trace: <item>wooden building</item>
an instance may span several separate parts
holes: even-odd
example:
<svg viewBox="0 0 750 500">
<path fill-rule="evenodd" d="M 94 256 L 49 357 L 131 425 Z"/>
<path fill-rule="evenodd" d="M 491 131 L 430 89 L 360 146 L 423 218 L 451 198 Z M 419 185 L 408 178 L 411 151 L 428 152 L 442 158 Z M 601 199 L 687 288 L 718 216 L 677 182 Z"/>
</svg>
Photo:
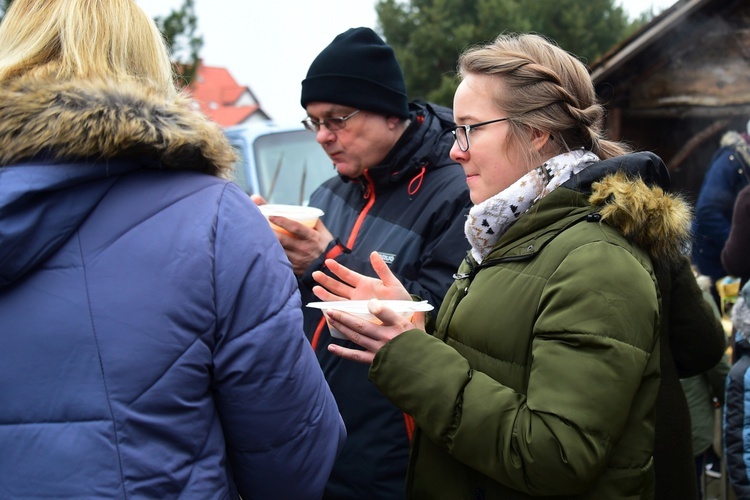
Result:
<svg viewBox="0 0 750 500">
<path fill-rule="evenodd" d="M 746 131 L 750 117 L 750 0 L 679 0 L 636 33 L 592 64 L 591 69 L 597 93 L 608 111 L 607 127 L 610 138 L 625 140 L 640 150 L 651 150 L 661 156 L 671 170 L 673 189 L 684 193 L 692 200 L 696 199 L 705 172 L 724 132 L 729 130 Z"/>
</svg>

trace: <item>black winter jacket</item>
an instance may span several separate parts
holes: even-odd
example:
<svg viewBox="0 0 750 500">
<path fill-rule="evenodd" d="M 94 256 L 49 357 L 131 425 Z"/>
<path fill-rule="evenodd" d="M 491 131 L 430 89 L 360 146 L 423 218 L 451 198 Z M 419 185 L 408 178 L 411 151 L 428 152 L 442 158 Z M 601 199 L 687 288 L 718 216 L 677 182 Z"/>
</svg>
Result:
<svg viewBox="0 0 750 500">
<path fill-rule="evenodd" d="M 375 276 L 368 259 L 371 251 L 378 251 L 410 293 L 428 301 L 438 309 L 444 295 L 452 282 L 452 277 L 469 248 L 463 228 L 471 203 L 462 168 L 451 160 L 448 153 L 454 141 L 449 131 L 454 127 L 451 110 L 433 105 L 411 103 L 411 123 L 399 141 L 379 166 L 368 170 L 358 179 L 335 177 L 326 182 L 311 195 L 310 204 L 325 211 L 323 221 L 336 240 L 299 280 L 303 305 L 318 300 L 312 293 L 312 271 L 323 270 L 324 258 L 333 258 L 349 268 L 366 275 Z M 325 498 L 403 498 L 412 421 L 381 395 L 367 378 L 368 366 L 342 359 L 328 352 L 327 347 L 331 342 L 354 347 L 349 341 L 331 338 L 320 310 L 303 307 L 306 333 L 310 339 L 347 427 L 348 439 L 329 480 Z"/>
</svg>

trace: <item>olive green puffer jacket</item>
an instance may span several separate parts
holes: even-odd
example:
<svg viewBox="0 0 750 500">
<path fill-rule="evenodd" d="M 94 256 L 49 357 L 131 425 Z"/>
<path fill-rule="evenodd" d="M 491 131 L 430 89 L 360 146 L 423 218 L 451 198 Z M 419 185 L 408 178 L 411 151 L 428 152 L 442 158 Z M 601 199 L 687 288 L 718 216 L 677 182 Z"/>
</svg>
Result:
<svg viewBox="0 0 750 500">
<path fill-rule="evenodd" d="M 562 187 L 545 197 L 508 230 L 480 266 L 470 256 L 460 268 L 439 312 L 434 337 L 417 330 L 403 333 L 380 350 L 370 370 L 370 378 L 391 401 L 414 417 L 418 430 L 413 443 L 407 487 L 408 499 L 512 499 L 545 496 L 600 500 L 653 498 L 654 406 L 659 385 L 659 293 L 653 269 L 651 251 L 678 255 L 680 240 L 670 231 L 684 226 L 685 213 L 675 215 L 672 201 L 660 191 L 618 174 L 596 183 L 593 196 Z M 642 246 L 635 246 L 623 233 L 639 238 Z"/>
</svg>

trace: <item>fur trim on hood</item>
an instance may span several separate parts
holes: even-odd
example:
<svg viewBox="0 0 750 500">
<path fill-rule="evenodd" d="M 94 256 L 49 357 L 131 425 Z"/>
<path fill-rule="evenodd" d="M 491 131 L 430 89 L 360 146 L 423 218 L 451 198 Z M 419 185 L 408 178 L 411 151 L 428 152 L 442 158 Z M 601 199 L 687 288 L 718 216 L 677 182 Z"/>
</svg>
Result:
<svg viewBox="0 0 750 500">
<path fill-rule="evenodd" d="M 729 131 L 723 135 L 720 141 L 720 147 L 732 147 L 741 156 L 744 161 L 745 165 L 750 165 L 750 146 L 746 138 L 747 136 L 734 131 Z"/>
<path fill-rule="evenodd" d="M 156 168 L 198 171 L 229 179 L 236 157 L 234 151 L 218 125 L 210 121 L 198 111 L 193 109 L 185 95 L 169 100 L 155 91 L 132 82 L 92 81 L 59 82 L 20 78 L 0 87 L 0 168 L 41 157 L 64 161 L 87 159 L 106 160 L 121 158 L 137 158 Z"/>
<path fill-rule="evenodd" d="M 688 253 L 690 247 L 692 211 L 689 204 L 679 196 L 667 193 L 659 186 L 649 186 L 639 178 L 631 178 L 621 171 L 607 176 L 592 184 L 592 193 L 589 200 L 592 205 L 601 207 L 601 219 L 616 228 L 628 239 L 647 252 L 654 259 L 664 264 L 675 263 Z"/>
</svg>

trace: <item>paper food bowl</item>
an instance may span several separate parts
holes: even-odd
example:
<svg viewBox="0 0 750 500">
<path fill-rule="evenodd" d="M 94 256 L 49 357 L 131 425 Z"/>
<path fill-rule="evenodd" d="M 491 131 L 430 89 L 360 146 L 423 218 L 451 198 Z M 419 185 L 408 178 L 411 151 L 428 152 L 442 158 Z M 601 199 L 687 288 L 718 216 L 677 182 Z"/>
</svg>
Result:
<svg viewBox="0 0 750 500">
<path fill-rule="evenodd" d="M 307 304 L 307 307 L 317 308 L 324 311 L 331 310 L 337 310 L 349 313 L 377 324 L 381 323 L 374 315 L 370 313 L 367 307 L 369 300 L 345 300 L 343 301 L 313 302 Z M 397 312 L 404 317 L 411 319 L 415 312 L 424 312 L 433 310 L 435 308 L 426 301 L 418 302 L 403 300 L 378 300 L 382 305 Z M 340 339 L 347 339 L 342 333 L 328 324 L 329 329 L 332 337 Z"/>
<path fill-rule="evenodd" d="M 258 205 L 258 207 L 262 214 L 267 218 L 270 216 L 279 216 L 294 220 L 306 226 L 311 228 L 315 226 L 318 219 L 325 213 L 321 210 L 314 207 L 294 205 L 272 204 Z M 273 230 L 278 233 L 286 234 L 290 234 L 289 232 L 276 225 L 269 222 Z"/>
</svg>

